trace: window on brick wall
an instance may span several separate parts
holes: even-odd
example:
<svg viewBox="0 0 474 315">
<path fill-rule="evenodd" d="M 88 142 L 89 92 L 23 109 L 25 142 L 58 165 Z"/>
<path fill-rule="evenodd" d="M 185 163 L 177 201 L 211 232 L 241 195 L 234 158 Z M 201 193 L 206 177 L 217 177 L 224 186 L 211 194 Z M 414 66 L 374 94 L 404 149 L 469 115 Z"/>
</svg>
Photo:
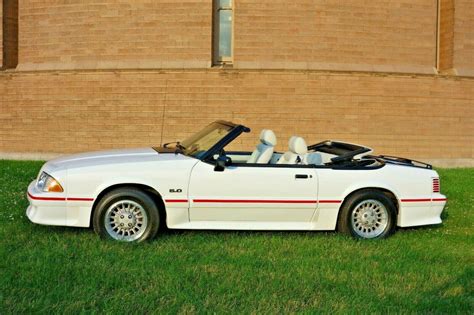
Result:
<svg viewBox="0 0 474 315">
<path fill-rule="evenodd" d="M 233 53 L 233 0 L 214 0 L 213 3 L 213 64 L 221 64 L 232 63 Z"/>
<path fill-rule="evenodd" d="M 3 64 L 0 64 L 0 69 L 12 69 L 17 67 L 18 61 L 18 0 L 4 0 L 2 10 L 3 16 L 2 20 L 3 36 L 3 43 L 1 43 L 3 46 Z"/>
</svg>

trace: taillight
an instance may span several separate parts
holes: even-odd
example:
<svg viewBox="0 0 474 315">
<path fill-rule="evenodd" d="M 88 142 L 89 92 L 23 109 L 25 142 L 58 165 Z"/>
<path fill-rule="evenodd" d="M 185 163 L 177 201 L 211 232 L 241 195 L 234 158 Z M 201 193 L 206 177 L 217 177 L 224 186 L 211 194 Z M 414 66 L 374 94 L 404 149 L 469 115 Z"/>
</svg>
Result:
<svg viewBox="0 0 474 315">
<path fill-rule="evenodd" d="M 440 191 L 440 182 L 439 178 L 434 178 L 432 179 L 433 189 L 433 193 L 439 193 Z"/>
</svg>

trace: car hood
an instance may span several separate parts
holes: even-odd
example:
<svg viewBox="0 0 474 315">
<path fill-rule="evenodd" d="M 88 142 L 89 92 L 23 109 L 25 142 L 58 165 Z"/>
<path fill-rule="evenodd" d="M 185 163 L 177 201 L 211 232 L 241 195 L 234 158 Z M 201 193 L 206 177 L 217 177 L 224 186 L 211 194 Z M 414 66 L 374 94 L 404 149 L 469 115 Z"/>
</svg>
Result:
<svg viewBox="0 0 474 315">
<path fill-rule="evenodd" d="M 152 148 L 135 148 L 133 149 L 122 149 L 102 151 L 90 152 L 63 156 L 49 161 L 45 164 L 45 170 L 54 170 L 75 168 L 101 165 L 106 164 L 120 164 L 127 163 L 134 164 L 142 162 L 147 162 L 165 160 L 172 160 L 189 159 L 189 157 L 183 155 L 166 152 L 162 153 Z"/>
</svg>

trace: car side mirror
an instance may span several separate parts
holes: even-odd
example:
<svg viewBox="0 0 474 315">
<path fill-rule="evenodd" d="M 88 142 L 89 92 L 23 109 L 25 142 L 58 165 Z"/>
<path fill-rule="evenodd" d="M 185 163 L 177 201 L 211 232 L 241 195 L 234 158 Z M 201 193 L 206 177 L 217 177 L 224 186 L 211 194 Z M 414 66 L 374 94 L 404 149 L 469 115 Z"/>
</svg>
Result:
<svg viewBox="0 0 474 315">
<path fill-rule="evenodd" d="M 227 160 L 225 156 L 219 156 L 216 160 L 215 166 L 213 171 L 220 172 L 224 171 L 226 166 Z"/>
</svg>

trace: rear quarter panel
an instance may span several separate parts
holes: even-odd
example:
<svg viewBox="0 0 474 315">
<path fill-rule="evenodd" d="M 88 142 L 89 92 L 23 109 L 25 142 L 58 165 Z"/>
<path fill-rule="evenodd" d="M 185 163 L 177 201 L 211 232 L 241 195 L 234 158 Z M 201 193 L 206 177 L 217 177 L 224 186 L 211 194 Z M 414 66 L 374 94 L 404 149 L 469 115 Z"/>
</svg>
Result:
<svg viewBox="0 0 474 315">
<path fill-rule="evenodd" d="M 403 225 L 403 212 L 408 210 L 412 207 L 430 207 L 430 202 L 419 202 L 415 203 L 403 202 L 410 199 L 427 200 L 431 198 L 432 194 L 432 178 L 438 176 L 433 170 L 404 166 L 392 165 L 388 164 L 378 169 L 343 170 L 331 169 L 318 169 L 318 209 L 315 214 L 314 223 L 314 229 L 321 229 L 330 230 L 336 227 L 338 213 L 341 206 L 345 199 L 352 193 L 358 190 L 366 188 L 381 188 L 391 191 L 397 199 L 397 206 L 399 210 L 397 221 L 398 225 Z"/>
</svg>

